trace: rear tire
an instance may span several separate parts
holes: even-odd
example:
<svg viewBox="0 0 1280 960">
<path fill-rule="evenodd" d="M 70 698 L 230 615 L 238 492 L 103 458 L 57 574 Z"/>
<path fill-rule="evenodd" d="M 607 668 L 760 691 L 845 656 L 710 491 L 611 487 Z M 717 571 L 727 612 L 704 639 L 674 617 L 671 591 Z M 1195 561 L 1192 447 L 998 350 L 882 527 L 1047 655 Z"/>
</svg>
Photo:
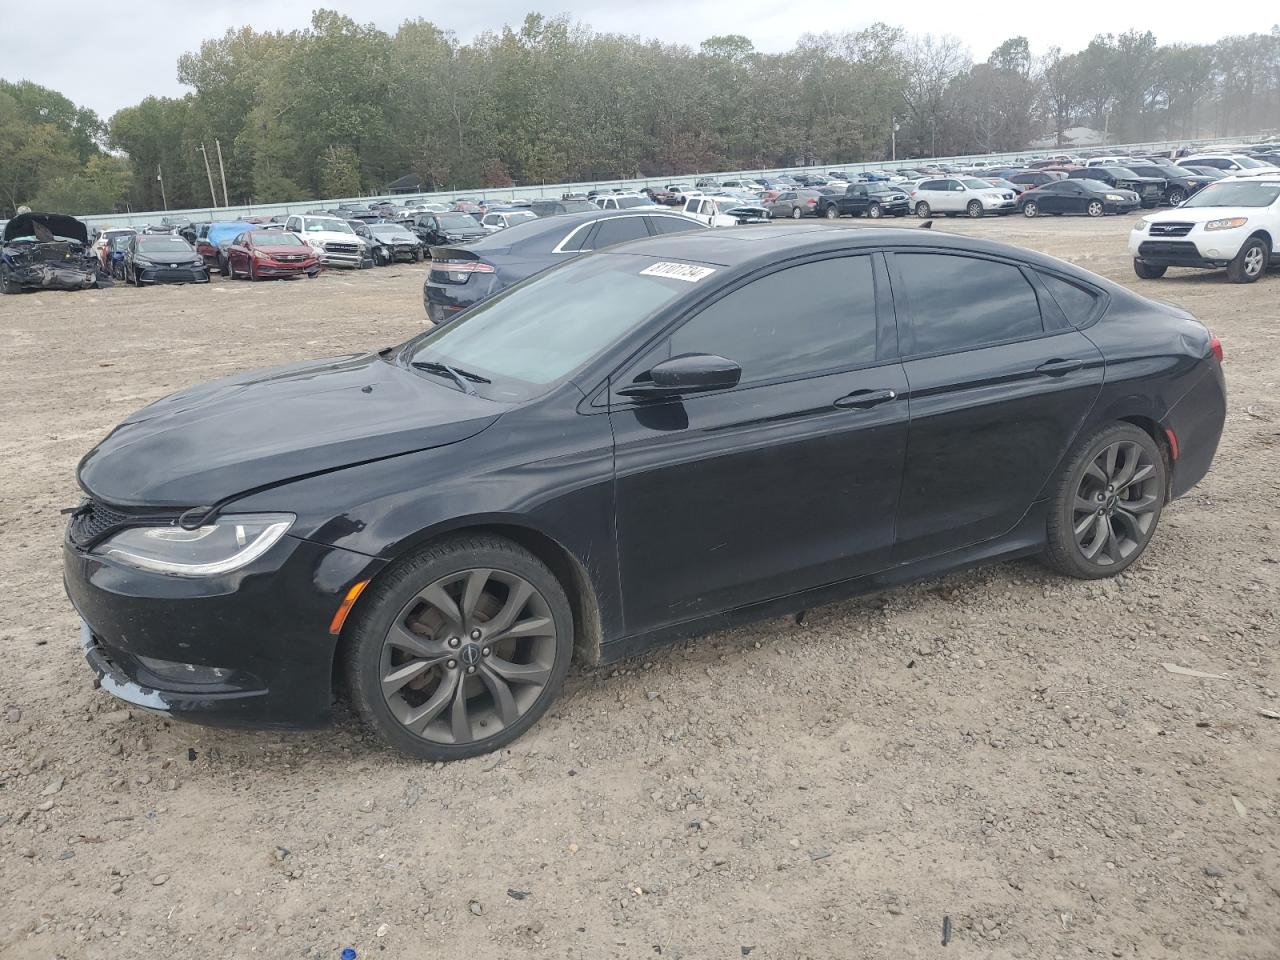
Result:
<svg viewBox="0 0 1280 960">
<path fill-rule="evenodd" d="M 1227 265 L 1227 276 L 1231 283 L 1249 283 L 1256 282 L 1266 270 L 1270 252 L 1268 244 L 1260 237 L 1255 236 L 1248 239 L 1235 258 Z"/>
<path fill-rule="evenodd" d="M 882 209 L 879 203 L 871 203 L 867 209 L 867 217 L 873 219 L 878 219 L 882 217 Z"/>
<path fill-rule="evenodd" d="M 1135 258 L 1133 262 L 1134 271 L 1137 276 L 1142 279 L 1158 279 L 1164 276 L 1168 268 L 1168 265 L 1151 263 L 1140 259 Z"/>
<path fill-rule="evenodd" d="M 1103 216 L 1105 212 L 1105 208 L 1101 201 L 1090 201 L 1087 207 L 1087 215 L 1091 217 L 1099 217 Z"/>
<path fill-rule="evenodd" d="M 1116 576 L 1140 557 L 1156 531 L 1167 491 L 1167 468 L 1163 452 L 1149 434 L 1130 423 L 1112 423 L 1077 444 L 1064 469 L 1052 498 L 1047 527 L 1047 543 L 1042 559 L 1052 569 L 1079 580 Z"/>
<path fill-rule="evenodd" d="M 437 542 L 393 566 L 362 596 L 345 634 L 347 680 L 353 704 L 361 718 L 384 741 L 409 756 L 432 761 L 455 760 L 490 752 L 518 738 L 544 714 L 561 690 L 572 657 L 574 622 L 564 589 L 549 568 L 527 550 L 506 539 L 489 535 L 460 535 Z M 493 735 L 485 736 L 485 727 L 495 727 Z"/>
<path fill-rule="evenodd" d="M 790 214 L 791 219 L 800 219 L 803 214 L 799 207 L 792 207 Z"/>
<path fill-rule="evenodd" d="M 981 201 L 974 200 L 969 202 L 966 208 L 967 215 L 971 218 L 981 218 L 985 212 Z"/>
<path fill-rule="evenodd" d="M 828 204 L 824 210 L 824 215 L 826 219 L 835 220 L 839 218 L 839 208 L 834 204 Z"/>
<path fill-rule="evenodd" d="M 1171 190 L 1167 198 L 1169 204 L 1174 207 L 1179 206 L 1187 199 L 1187 194 L 1185 190 L 1179 187 Z"/>
</svg>

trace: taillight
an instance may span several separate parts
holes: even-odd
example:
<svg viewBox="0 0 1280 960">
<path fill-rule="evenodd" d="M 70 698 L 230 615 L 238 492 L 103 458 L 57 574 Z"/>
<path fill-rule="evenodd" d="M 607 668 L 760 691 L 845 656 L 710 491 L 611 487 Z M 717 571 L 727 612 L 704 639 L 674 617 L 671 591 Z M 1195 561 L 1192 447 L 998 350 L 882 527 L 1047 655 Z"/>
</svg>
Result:
<svg viewBox="0 0 1280 960">
<path fill-rule="evenodd" d="M 814 199 L 808 199 L 805 203 L 810 206 L 815 206 L 817 202 L 815 197 Z"/>
<path fill-rule="evenodd" d="M 497 272 L 494 265 L 478 260 L 458 260 L 443 259 L 432 261 L 431 274 L 441 281 L 449 283 L 462 284 L 466 283 L 472 274 L 493 274 Z"/>
<path fill-rule="evenodd" d="M 1220 340 L 1216 335 L 1211 335 L 1210 347 L 1213 354 L 1218 362 L 1222 363 L 1224 359 L 1223 348 Z"/>
</svg>

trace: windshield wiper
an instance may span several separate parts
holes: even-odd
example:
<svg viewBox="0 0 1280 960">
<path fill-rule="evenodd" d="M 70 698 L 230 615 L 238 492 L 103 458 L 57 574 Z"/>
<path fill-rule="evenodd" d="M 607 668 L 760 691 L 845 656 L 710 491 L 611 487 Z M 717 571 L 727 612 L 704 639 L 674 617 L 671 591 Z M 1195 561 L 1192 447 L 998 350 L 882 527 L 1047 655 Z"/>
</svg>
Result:
<svg viewBox="0 0 1280 960">
<path fill-rule="evenodd" d="M 455 368 L 442 362 L 428 361 L 413 361 L 410 366 L 437 374 L 442 373 L 451 377 L 466 394 L 475 395 L 476 391 L 468 381 L 476 383 L 492 383 L 490 379 L 475 373 Z"/>
</svg>

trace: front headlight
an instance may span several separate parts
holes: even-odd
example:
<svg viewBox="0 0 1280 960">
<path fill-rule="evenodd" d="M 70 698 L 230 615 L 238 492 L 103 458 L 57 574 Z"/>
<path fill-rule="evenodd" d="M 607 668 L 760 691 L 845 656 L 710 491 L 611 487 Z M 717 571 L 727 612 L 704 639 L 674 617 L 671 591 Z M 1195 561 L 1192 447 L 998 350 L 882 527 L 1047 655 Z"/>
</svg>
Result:
<svg viewBox="0 0 1280 960">
<path fill-rule="evenodd" d="M 1247 218 L 1241 217 L 1227 218 L 1209 221 L 1205 225 L 1205 231 L 1217 231 L 1233 229 L 1244 226 L 1248 222 Z"/>
<path fill-rule="evenodd" d="M 263 514 L 225 515 L 195 530 L 186 530 L 176 525 L 126 528 L 94 548 L 93 552 L 138 568 L 169 575 L 190 577 L 211 576 L 236 570 L 260 557 L 280 540 L 295 519 L 294 514 Z"/>
<path fill-rule="evenodd" d="M 1125 198 L 1121 195 L 1112 193 L 1104 194 L 1106 200 L 1117 202 L 1123 202 Z"/>
<path fill-rule="evenodd" d="M 1139 219 L 1134 225 L 1132 229 L 1135 231 L 1145 231 L 1152 221 L 1148 218 L 1143 217 Z"/>
</svg>

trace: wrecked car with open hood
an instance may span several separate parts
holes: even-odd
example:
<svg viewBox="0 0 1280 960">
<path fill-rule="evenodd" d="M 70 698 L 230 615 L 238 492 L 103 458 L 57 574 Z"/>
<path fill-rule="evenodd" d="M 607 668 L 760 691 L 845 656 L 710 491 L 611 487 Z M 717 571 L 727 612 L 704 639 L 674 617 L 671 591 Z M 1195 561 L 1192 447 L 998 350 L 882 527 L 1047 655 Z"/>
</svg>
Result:
<svg viewBox="0 0 1280 960">
<path fill-rule="evenodd" d="M 0 293 L 16 293 L 24 289 L 48 289 L 79 290 L 96 286 L 99 265 L 89 245 L 87 228 L 80 220 L 62 214 L 23 213 L 8 221 L 5 225 L 0 246 Z"/>
</svg>

